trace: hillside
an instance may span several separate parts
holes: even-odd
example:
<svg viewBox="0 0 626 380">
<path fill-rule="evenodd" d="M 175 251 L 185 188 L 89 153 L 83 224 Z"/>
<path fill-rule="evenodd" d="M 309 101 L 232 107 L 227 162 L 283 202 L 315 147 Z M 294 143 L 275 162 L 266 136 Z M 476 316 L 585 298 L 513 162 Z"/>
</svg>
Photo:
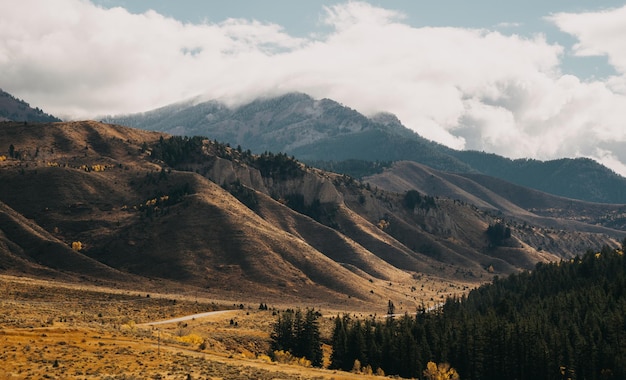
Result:
<svg viewBox="0 0 626 380">
<path fill-rule="evenodd" d="M 27 103 L 0 89 L 0 121 L 14 121 L 37 122 L 57 122 L 61 120 L 51 115 L 45 113 L 39 108 L 33 108 Z"/>
<path fill-rule="evenodd" d="M 338 165 L 336 161 L 357 160 L 385 162 L 407 160 L 418 162 L 438 170 L 459 173 L 479 173 L 503 179 L 510 182 L 560 196 L 594 202 L 626 204 L 626 179 L 594 161 L 587 159 L 565 159 L 548 161 L 526 160 L 514 160 L 483 152 L 454 150 L 425 139 L 407 128 L 393 115 L 383 114 L 367 117 L 330 99 L 316 100 L 305 94 L 294 93 L 268 99 L 262 99 L 231 109 L 215 101 L 203 102 L 197 99 L 139 114 L 104 118 L 106 121 L 138 128 L 188 136 L 201 135 L 235 146 L 239 145 L 258 154 L 265 152 L 283 152 L 325 169 L 335 168 L 346 169 L 343 173 L 353 175 L 374 174 L 350 171 L 347 165 Z"/>
<path fill-rule="evenodd" d="M 500 179 L 480 174 L 456 174 L 439 171 L 410 161 L 403 161 L 395 163 L 377 174 L 364 178 L 364 180 L 379 188 L 394 192 L 402 192 L 413 189 L 427 195 L 442 196 L 459 200 L 496 213 L 500 213 L 524 222 L 550 225 L 556 228 L 566 228 L 600 232 L 600 226 L 626 232 L 626 205 L 616 205 L 587 202 L 557 196 L 513 184 Z"/>
<path fill-rule="evenodd" d="M 465 203 L 408 192 L 391 192 L 375 189 L 350 177 L 308 167 L 283 154 L 254 154 L 203 138 L 183 138 L 89 121 L 66 123 L 30 124 L 4 122 L 0 124 L 0 140 L 15 147 L 13 156 L 8 155 L 8 147 L 0 147 L 0 194 L 4 215 L 0 225 L 0 261 L 4 273 L 66 273 L 97 278 L 116 276 L 119 282 L 156 280 L 189 286 L 226 297 L 278 299 L 344 305 L 384 304 L 389 298 L 403 303 L 408 310 L 419 304 L 462 291 L 469 285 L 486 281 L 496 274 L 507 274 L 546 261 L 572 257 L 590 247 L 617 246 L 622 236 L 619 231 L 585 225 L 564 225 L 559 231 L 537 219 L 536 223 L 523 225 Z M 488 227 L 505 223 L 512 235 L 494 246 L 486 233 Z"/>
</svg>

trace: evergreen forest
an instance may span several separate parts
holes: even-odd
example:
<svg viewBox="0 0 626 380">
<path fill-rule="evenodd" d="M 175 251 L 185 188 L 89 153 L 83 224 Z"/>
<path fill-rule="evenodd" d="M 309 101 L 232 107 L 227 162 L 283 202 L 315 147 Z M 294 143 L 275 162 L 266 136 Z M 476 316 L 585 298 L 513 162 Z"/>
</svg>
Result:
<svg viewBox="0 0 626 380">
<path fill-rule="evenodd" d="M 588 251 L 585 255 L 557 263 L 538 264 L 534 270 L 518 273 L 505 278 L 495 278 L 493 283 L 481 287 L 460 298 L 451 298 L 435 310 L 418 310 L 417 315 L 360 320 L 341 315 L 336 318 L 332 340 L 331 368 L 352 370 L 357 359 L 361 365 L 383 370 L 385 374 L 421 378 L 429 362 L 446 363 L 457 370 L 461 379 L 547 379 L 626 379 L 626 260 L 622 251 L 605 247 L 599 252 Z"/>
</svg>

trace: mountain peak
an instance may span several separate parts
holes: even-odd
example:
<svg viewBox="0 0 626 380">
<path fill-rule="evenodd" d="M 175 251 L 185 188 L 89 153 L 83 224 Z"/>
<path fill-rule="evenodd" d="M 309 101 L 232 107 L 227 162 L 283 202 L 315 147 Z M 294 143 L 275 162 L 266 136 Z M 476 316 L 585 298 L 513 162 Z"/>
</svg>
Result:
<svg viewBox="0 0 626 380">
<path fill-rule="evenodd" d="M 306 94 L 296 92 L 269 98 L 262 98 L 235 108 L 220 107 L 213 103 L 208 102 L 174 110 L 162 109 L 139 115 L 109 120 L 115 123 L 128 125 L 133 127 L 182 135 L 201 135 L 247 149 L 254 153 L 271 152 L 283 152 L 309 163 L 313 162 L 324 167 L 322 161 L 335 161 L 354 160 L 387 162 L 406 160 L 418 162 L 438 170 L 461 173 L 480 173 L 500 178 L 524 186 L 561 196 L 588 201 L 610 203 L 626 203 L 626 179 L 611 173 L 599 164 L 593 165 L 583 160 L 555 160 L 546 162 L 534 160 L 512 160 L 493 154 L 471 151 L 458 151 L 425 139 L 403 125 L 395 115 L 388 113 L 381 113 L 368 117 L 331 99 L 317 100 Z"/>
</svg>

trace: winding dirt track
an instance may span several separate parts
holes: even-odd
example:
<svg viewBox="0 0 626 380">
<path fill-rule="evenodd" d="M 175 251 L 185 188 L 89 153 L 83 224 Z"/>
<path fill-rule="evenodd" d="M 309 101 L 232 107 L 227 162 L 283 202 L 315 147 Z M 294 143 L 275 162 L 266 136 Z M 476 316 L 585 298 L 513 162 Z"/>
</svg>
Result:
<svg viewBox="0 0 626 380">
<path fill-rule="evenodd" d="M 237 310 L 219 310 L 221 311 L 216 311 L 200 313 L 181 317 L 176 318 L 172 319 L 150 322 L 139 324 L 136 326 L 152 326 L 166 324 L 176 323 L 191 320 L 222 314 L 232 312 L 239 311 Z"/>
</svg>

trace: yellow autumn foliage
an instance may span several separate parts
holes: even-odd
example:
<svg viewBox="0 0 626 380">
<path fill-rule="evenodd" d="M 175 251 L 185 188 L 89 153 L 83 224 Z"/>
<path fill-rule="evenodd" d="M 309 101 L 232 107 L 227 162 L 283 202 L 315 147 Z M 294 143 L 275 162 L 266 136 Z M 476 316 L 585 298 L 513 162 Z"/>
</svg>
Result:
<svg viewBox="0 0 626 380">
<path fill-rule="evenodd" d="M 281 350 L 279 351 L 273 351 L 274 356 L 274 360 L 279 363 L 294 365 L 298 365 L 304 367 L 311 367 L 312 364 L 310 360 L 309 360 L 304 357 L 300 358 L 293 356 L 290 352 Z"/>
<path fill-rule="evenodd" d="M 385 220 L 386 219 L 382 219 L 377 223 L 377 227 L 382 230 L 384 230 L 388 228 L 390 224 L 389 221 Z"/>
<path fill-rule="evenodd" d="M 79 251 L 83 249 L 83 245 L 82 242 L 78 241 L 74 241 L 71 246 L 74 251 Z"/>
<path fill-rule="evenodd" d="M 197 345 L 201 344 L 204 340 L 205 339 L 196 334 L 190 334 L 175 338 L 180 342 L 192 345 Z"/>
<path fill-rule="evenodd" d="M 257 356 L 257 359 L 264 362 L 269 363 L 273 362 L 272 361 L 270 357 L 268 355 L 264 354 L 261 354 Z"/>
<path fill-rule="evenodd" d="M 433 362 L 427 362 L 427 369 L 423 372 L 425 379 L 430 380 L 461 380 L 456 370 L 447 363 L 441 363 L 437 364 Z"/>
</svg>

